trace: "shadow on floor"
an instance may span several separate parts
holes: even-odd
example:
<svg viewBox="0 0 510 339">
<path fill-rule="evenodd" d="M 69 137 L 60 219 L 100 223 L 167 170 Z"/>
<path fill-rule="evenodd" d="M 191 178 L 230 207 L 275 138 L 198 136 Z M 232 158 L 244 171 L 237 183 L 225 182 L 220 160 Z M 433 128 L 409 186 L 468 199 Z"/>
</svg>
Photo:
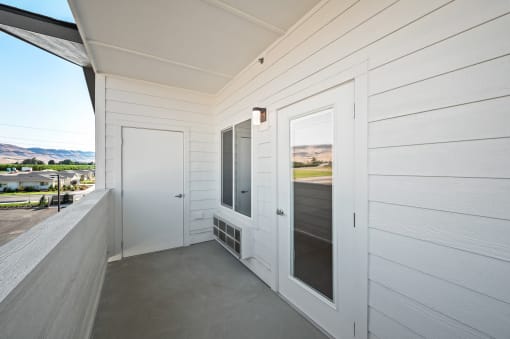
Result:
<svg viewBox="0 0 510 339">
<path fill-rule="evenodd" d="M 188 247 L 128 258 L 108 265 L 106 276 L 93 331 L 93 339 L 166 338 L 206 339 L 235 338 L 259 339 L 286 338 L 299 339 L 326 338 L 322 333 L 287 304 L 245 267 L 229 254 L 216 242 L 212 241 Z"/>
</svg>

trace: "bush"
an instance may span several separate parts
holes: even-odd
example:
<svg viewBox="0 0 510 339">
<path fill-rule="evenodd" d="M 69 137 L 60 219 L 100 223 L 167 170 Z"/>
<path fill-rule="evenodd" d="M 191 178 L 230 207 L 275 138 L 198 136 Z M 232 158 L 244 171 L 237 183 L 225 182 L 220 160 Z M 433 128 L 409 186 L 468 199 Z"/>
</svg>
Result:
<svg viewBox="0 0 510 339">
<path fill-rule="evenodd" d="M 26 192 L 35 192 L 40 190 L 32 186 L 26 186 L 25 188 L 24 186 L 22 190 Z"/>
</svg>

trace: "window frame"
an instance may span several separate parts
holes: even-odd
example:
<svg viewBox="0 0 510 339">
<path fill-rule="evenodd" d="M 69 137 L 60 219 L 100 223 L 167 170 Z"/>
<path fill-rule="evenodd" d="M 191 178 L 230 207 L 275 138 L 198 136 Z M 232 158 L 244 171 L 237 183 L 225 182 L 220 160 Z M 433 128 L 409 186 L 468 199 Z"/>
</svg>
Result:
<svg viewBox="0 0 510 339">
<path fill-rule="evenodd" d="M 237 216 L 251 220 L 253 219 L 253 191 L 254 175 L 253 136 L 253 132 L 254 130 L 251 117 L 240 119 L 228 124 L 220 130 L 220 174 L 219 172 L 220 180 L 220 191 L 219 193 L 220 207 L 229 213 L 233 213 Z M 251 160 L 250 169 L 250 216 L 246 215 L 240 212 L 236 211 L 236 172 L 237 172 L 235 164 L 236 160 L 236 147 L 235 143 L 236 133 L 236 126 L 247 121 L 250 121 L 251 140 L 250 145 L 250 162 Z M 232 129 L 232 207 L 223 203 L 223 133 L 228 131 Z"/>
</svg>

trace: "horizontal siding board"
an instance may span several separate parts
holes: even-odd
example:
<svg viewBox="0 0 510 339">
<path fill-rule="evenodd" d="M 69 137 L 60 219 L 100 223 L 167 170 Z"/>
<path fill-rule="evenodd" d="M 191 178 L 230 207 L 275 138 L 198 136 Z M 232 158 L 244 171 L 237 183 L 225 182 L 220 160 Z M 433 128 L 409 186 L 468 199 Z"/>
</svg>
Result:
<svg viewBox="0 0 510 339">
<path fill-rule="evenodd" d="M 194 161 L 190 162 L 190 168 L 189 166 L 190 171 L 201 171 L 214 170 L 216 166 L 216 163 L 212 161 Z"/>
<path fill-rule="evenodd" d="M 510 180 L 506 179 L 455 178 L 441 177 L 386 176 L 377 176 L 371 175 L 369 179 L 369 200 L 374 201 L 398 204 L 482 216 L 510 220 Z"/>
<path fill-rule="evenodd" d="M 369 95 L 382 92 L 457 69 L 471 65 L 510 53 L 510 39 L 508 39 L 508 27 L 510 27 L 510 15 L 506 15 L 493 21 L 474 28 L 461 34 L 448 39 L 387 64 L 370 72 L 370 86 Z"/>
<path fill-rule="evenodd" d="M 117 101 L 108 100 L 106 104 L 106 111 L 109 112 L 119 113 L 127 115 L 134 115 L 139 117 L 162 118 L 180 121 L 191 122 L 198 124 L 205 124 L 208 119 L 207 115 L 192 112 L 188 112 L 176 109 L 175 108 L 171 109 L 128 103 Z"/>
<path fill-rule="evenodd" d="M 190 151 L 190 161 L 203 161 L 212 162 L 217 160 L 217 154 L 215 153 L 207 153 L 195 151 Z"/>
<path fill-rule="evenodd" d="M 106 88 L 109 89 L 119 90 L 142 94 L 191 102 L 206 105 L 210 105 L 212 102 L 212 96 L 180 88 L 171 87 L 149 82 L 111 76 L 106 76 Z"/>
<path fill-rule="evenodd" d="M 510 138 L 480 140 L 407 146 L 372 149 L 368 152 L 369 164 L 369 174 L 397 175 L 473 177 L 504 178 L 510 178 Z"/>
<path fill-rule="evenodd" d="M 190 200 L 192 201 L 203 200 L 207 200 L 216 199 L 217 195 L 217 192 L 212 190 L 194 190 L 190 192 Z"/>
<path fill-rule="evenodd" d="M 510 72 L 510 56 L 505 56 L 466 68 L 390 91 L 369 97 L 369 121 L 373 121 L 436 109 L 503 96 L 510 95 L 510 84 L 507 76 Z"/>
<path fill-rule="evenodd" d="M 190 173 L 189 177 L 191 181 L 207 181 L 214 180 L 219 176 L 213 171 L 190 171 Z"/>
<path fill-rule="evenodd" d="M 510 220 L 505 220 L 489 218 L 404 206 L 372 202 L 368 205 L 370 210 L 369 219 L 369 227 L 413 238 L 431 242 L 437 244 L 510 262 Z"/>
<path fill-rule="evenodd" d="M 215 180 L 210 180 L 208 181 L 190 181 L 189 185 L 189 189 L 192 190 L 216 190 L 218 187 L 218 182 Z"/>
<path fill-rule="evenodd" d="M 198 142 L 192 139 L 189 145 L 189 146 L 190 151 L 197 151 L 209 153 L 218 153 L 218 145 L 214 143 L 208 142 Z"/>
<path fill-rule="evenodd" d="M 199 131 L 191 131 L 190 135 L 190 139 L 197 142 L 212 142 L 217 143 L 219 139 L 219 134 L 217 135 L 212 133 L 211 128 L 210 128 Z"/>
<path fill-rule="evenodd" d="M 175 120 L 168 117 L 159 117 L 139 116 L 135 115 L 111 112 L 107 112 L 106 119 L 106 124 L 119 128 L 124 126 L 129 127 L 142 128 L 163 129 L 167 129 L 171 130 L 172 128 L 179 127 L 191 128 L 199 132 L 207 129 L 207 125 L 197 125 L 185 120 Z"/>
<path fill-rule="evenodd" d="M 194 112 L 200 114 L 211 114 L 210 107 L 209 105 L 198 104 L 186 101 L 166 97 L 160 97 L 152 95 L 136 93 L 113 89 L 106 89 L 106 99 L 108 100 L 127 103 L 163 108 L 171 110 L 175 109 L 181 111 Z"/>
<path fill-rule="evenodd" d="M 370 306 L 368 310 L 369 324 L 369 331 L 377 336 L 377 338 L 386 339 L 410 339 L 425 338 L 412 331 L 393 319 L 389 317 L 377 310 Z"/>
<path fill-rule="evenodd" d="M 398 319 L 402 324 L 416 333 L 427 338 L 444 339 L 470 339 L 491 338 L 484 334 L 430 309 L 419 303 L 372 281 L 369 284 L 369 307 L 379 310 L 392 319 Z"/>
<path fill-rule="evenodd" d="M 505 338 L 510 332 L 510 304 L 504 303 L 442 280 L 370 254 L 369 259 L 369 279 L 389 288 L 440 313 L 456 320 L 490 336 L 498 338 Z"/>
<path fill-rule="evenodd" d="M 510 137 L 510 114 L 507 113 L 510 106 L 510 97 L 495 99 L 442 109 L 373 122 L 369 124 L 369 148 L 381 147 L 454 141 L 471 140 L 490 138 Z"/>
<path fill-rule="evenodd" d="M 216 205 L 216 200 L 214 199 L 210 199 L 208 200 L 204 200 L 190 201 L 190 210 L 193 211 L 200 210 L 211 209 L 215 207 Z"/>
<path fill-rule="evenodd" d="M 510 289 L 506 288 L 510 285 L 510 266 L 509 262 L 491 258 L 455 249 L 386 232 L 371 228 L 369 232 L 369 252 L 375 255 L 431 275 L 438 278 L 505 302 L 510 304 Z"/>
</svg>

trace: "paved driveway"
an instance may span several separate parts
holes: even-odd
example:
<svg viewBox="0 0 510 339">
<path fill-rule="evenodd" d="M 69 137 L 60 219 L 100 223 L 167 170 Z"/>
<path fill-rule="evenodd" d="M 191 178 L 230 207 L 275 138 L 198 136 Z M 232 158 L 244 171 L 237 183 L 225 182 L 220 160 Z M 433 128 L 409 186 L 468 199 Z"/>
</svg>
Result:
<svg viewBox="0 0 510 339">
<path fill-rule="evenodd" d="M 30 229 L 35 225 L 58 212 L 56 208 L 48 208 L 46 209 L 0 209 L 0 247 L 4 244 Z"/>
</svg>

